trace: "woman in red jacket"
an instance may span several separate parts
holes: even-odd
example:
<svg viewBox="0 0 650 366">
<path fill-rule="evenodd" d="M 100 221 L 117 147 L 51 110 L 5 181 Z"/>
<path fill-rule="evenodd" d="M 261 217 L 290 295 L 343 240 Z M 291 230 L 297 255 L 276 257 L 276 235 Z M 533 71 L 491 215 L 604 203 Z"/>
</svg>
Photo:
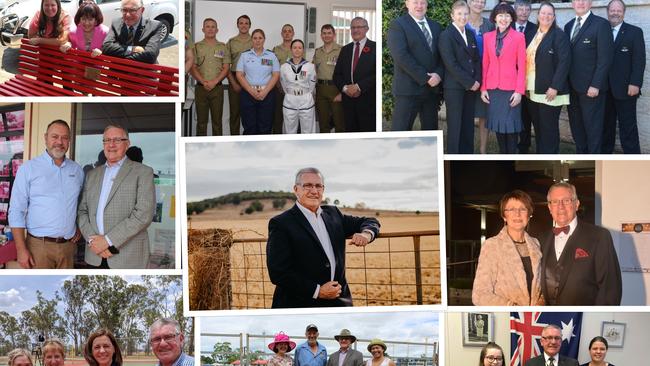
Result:
<svg viewBox="0 0 650 366">
<path fill-rule="evenodd" d="M 487 128 L 496 133 L 499 145 L 500 153 L 516 153 L 519 133 L 522 129 L 521 112 L 521 98 L 525 91 L 526 57 L 526 47 L 524 35 L 511 28 L 511 23 L 516 17 L 514 10 L 508 3 L 500 3 L 491 11 L 490 20 L 496 24 L 496 30 L 484 34 L 483 70 L 481 88 L 481 97 L 484 102 L 488 103 Z"/>
</svg>

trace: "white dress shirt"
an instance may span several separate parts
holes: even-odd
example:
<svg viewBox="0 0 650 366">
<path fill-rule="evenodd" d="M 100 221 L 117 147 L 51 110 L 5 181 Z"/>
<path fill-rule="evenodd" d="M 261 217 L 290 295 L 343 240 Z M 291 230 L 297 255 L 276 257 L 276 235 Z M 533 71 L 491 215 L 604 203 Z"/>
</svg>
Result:
<svg viewBox="0 0 650 366">
<path fill-rule="evenodd" d="M 572 235 L 575 230 L 577 226 L 577 216 L 570 222 L 569 226 L 570 228 L 568 233 L 561 232 L 560 234 L 554 236 L 555 238 L 554 246 L 555 248 L 556 260 L 560 261 L 559 260 L 562 253 L 570 236 Z M 554 224 L 554 228 L 558 226 Z"/>
<path fill-rule="evenodd" d="M 322 216 L 322 208 L 319 207 L 315 213 L 305 207 L 298 202 L 296 202 L 298 207 L 305 217 L 316 234 L 323 249 L 330 263 L 330 269 L 331 275 L 330 280 L 334 279 L 336 263 L 333 247 Z M 320 285 L 317 285 L 313 298 L 316 299 L 320 289 Z"/>
<path fill-rule="evenodd" d="M 591 11 L 588 11 L 585 15 L 581 16 L 580 26 L 583 27 L 587 19 L 591 14 Z M 576 15 L 574 24 L 570 34 L 569 35 L 570 39 L 573 34 L 578 23 L 578 15 L 577 17 Z"/>
<path fill-rule="evenodd" d="M 464 27 L 462 30 L 454 23 L 452 23 L 457 30 L 461 35 L 464 41 L 466 46 L 468 45 L 468 42 L 466 33 L 466 29 Z"/>
<path fill-rule="evenodd" d="M 126 158 L 126 155 L 119 161 L 112 165 L 106 162 L 105 169 L 96 215 L 96 223 L 100 235 L 105 235 L 104 226 L 104 210 L 106 205 L 115 179 Z M 105 237 L 109 245 L 113 245 L 107 235 Z"/>
</svg>

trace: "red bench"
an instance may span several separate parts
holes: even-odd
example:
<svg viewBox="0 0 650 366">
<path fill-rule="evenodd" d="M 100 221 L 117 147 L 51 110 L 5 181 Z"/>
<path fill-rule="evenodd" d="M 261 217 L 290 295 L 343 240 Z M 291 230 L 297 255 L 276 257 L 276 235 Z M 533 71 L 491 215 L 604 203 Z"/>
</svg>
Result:
<svg viewBox="0 0 650 366">
<path fill-rule="evenodd" d="M 58 47 L 42 45 L 38 46 L 31 45 L 28 39 L 22 39 L 19 57 L 18 69 L 19 73 L 15 77 L 0 85 L 0 95 L 5 96 L 161 96 L 179 96 L 179 68 L 146 63 L 103 55 L 91 57 L 90 52 L 71 49 L 66 53 L 59 52 Z"/>
</svg>

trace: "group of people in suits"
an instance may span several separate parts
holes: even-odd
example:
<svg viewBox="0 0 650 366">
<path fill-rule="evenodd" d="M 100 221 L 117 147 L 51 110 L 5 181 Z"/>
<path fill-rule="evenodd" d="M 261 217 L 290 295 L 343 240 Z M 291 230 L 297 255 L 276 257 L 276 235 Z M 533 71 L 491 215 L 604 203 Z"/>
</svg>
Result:
<svg viewBox="0 0 650 366">
<path fill-rule="evenodd" d="M 222 83 L 227 77 L 230 118 L 230 135 L 238 135 L 240 130 L 240 116 L 244 134 L 297 133 L 331 132 L 333 126 L 337 132 L 375 131 L 376 44 L 365 36 L 369 29 L 367 20 L 358 16 L 351 20 L 350 31 L 352 42 L 342 47 L 335 43 L 335 29 L 330 23 L 320 27 L 323 46 L 317 49 L 311 63 L 305 59 L 305 42 L 295 38 L 292 24 L 285 24 L 281 30 L 283 42 L 270 50 L 264 47 L 266 36 L 262 29 L 255 29 L 250 34 L 251 20 L 246 14 L 237 19 L 238 34 L 225 43 L 217 41 L 218 23 L 212 18 L 204 19 L 202 28 L 205 38 L 193 46 L 194 63 L 189 71 L 196 81 L 197 135 L 207 135 L 208 120 L 212 121 L 212 135 L 223 135 L 222 122 L 224 90 Z"/>
<path fill-rule="evenodd" d="M 443 98 L 446 105 L 447 135 L 447 153 L 472 153 L 474 149 L 474 119 L 479 118 L 480 152 L 485 153 L 487 130 L 495 132 L 501 153 L 526 153 L 530 150 L 531 126 L 535 130 L 536 153 L 558 153 L 560 144 L 559 119 L 562 107 L 567 105 L 570 125 L 577 153 L 613 153 L 617 120 L 624 153 L 640 153 L 636 114 L 636 102 L 640 94 L 645 66 L 645 46 L 642 29 L 624 22 L 625 6 L 623 0 L 611 0 L 607 7 L 608 20 L 591 13 L 592 0 L 572 0 L 576 16 L 561 29 L 556 25 L 554 4 L 544 1 L 540 4 L 537 24 L 528 21 L 532 6 L 528 0 L 516 0 L 513 7 L 506 2 L 497 3 L 488 18 L 480 16 L 486 4 L 484 0 L 457 1 L 451 5 L 451 23 L 444 31 L 438 23 L 426 17 L 428 5 L 426 0 L 405 0 L 407 13 L 392 21 L 387 36 L 387 44 L 393 58 L 394 72 L 392 91 L 395 103 L 392 130 L 411 130 L 418 114 L 422 129 L 438 129 L 438 110 Z"/>
<path fill-rule="evenodd" d="M 339 349 L 328 356 L 326 347 L 318 341 L 319 332 L 316 324 L 309 324 L 306 328 L 305 335 L 306 341 L 298 346 L 283 331 L 276 334 L 273 341 L 267 347 L 275 353 L 268 361 L 268 366 L 392 366 L 396 363 L 384 355 L 388 346 L 379 338 L 372 339 L 366 349 L 373 357 L 364 362 L 362 353 L 352 348 L 357 339 L 348 329 L 342 329 L 339 334 L 334 336 L 335 340 L 339 343 Z M 295 349 L 294 358 L 287 354 Z"/>
<path fill-rule="evenodd" d="M 608 342 L 603 336 L 597 336 L 592 338 L 589 344 L 589 349 L 590 361 L 581 364 L 575 359 L 560 354 L 563 338 L 562 330 L 559 325 L 549 324 L 543 328 L 540 341 L 542 348 L 542 353 L 527 360 L 524 360 L 526 366 L 615 366 L 605 360 L 608 348 Z M 497 344 L 493 342 L 489 342 L 481 350 L 479 362 L 479 366 L 497 366 L 506 365 L 510 363 L 505 356 L 502 348 Z"/>
<path fill-rule="evenodd" d="M 350 245 L 365 246 L 374 240 L 379 233 L 380 223 L 375 218 L 357 217 L 341 213 L 336 206 L 322 205 L 325 186 L 324 176 L 318 169 L 311 167 L 298 170 L 293 188 L 297 201 L 292 208 L 271 219 L 268 225 L 268 240 L 266 248 L 268 273 L 271 281 L 275 286 L 272 304 L 272 308 L 294 308 L 352 306 L 352 295 L 346 279 L 346 238 L 351 237 Z"/>
<path fill-rule="evenodd" d="M 130 159 L 126 154 L 130 144 L 128 131 L 120 125 L 107 125 L 103 134 L 103 151 L 106 161 L 85 174 L 79 164 L 66 157 L 71 137 L 69 124 L 62 120 L 55 120 L 49 124 L 44 136 L 46 148 L 44 153 L 26 162 L 19 168 L 13 184 L 9 208 L 9 223 L 16 246 L 18 263 L 23 268 L 51 269 L 56 268 L 73 268 L 77 249 L 77 242 L 83 237 L 87 243 L 85 247 L 85 261 L 88 265 L 100 268 L 147 268 L 150 251 L 147 230 L 153 220 L 155 203 L 154 176 L 152 168 Z"/>
<path fill-rule="evenodd" d="M 475 305 L 484 306 L 510 305 L 525 306 L 556 305 L 620 305 L 622 294 L 622 279 L 620 267 L 609 231 L 578 219 L 576 214 L 580 204 L 574 185 L 566 182 L 560 182 L 551 186 L 547 195 L 548 207 L 553 219 L 553 228 L 546 233 L 540 242 L 526 232 L 529 220 L 533 214 L 533 204 L 529 195 L 522 191 L 516 190 L 505 194 L 498 205 L 505 224 L 500 233 L 486 240 L 481 249 L 472 292 L 472 300 Z"/>
</svg>

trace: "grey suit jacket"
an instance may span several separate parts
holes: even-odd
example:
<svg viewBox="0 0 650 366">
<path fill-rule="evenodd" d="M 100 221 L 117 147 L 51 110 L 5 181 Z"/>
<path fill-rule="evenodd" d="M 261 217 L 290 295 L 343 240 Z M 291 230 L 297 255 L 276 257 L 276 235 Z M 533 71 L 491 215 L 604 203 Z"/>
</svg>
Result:
<svg viewBox="0 0 650 366">
<path fill-rule="evenodd" d="M 526 280 L 526 276 L 521 258 L 508 234 L 505 225 L 500 233 L 493 237 L 487 239 L 482 246 L 472 292 L 472 298 L 474 305 L 486 306 L 505 305 L 514 305 L 525 306 L 544 305 L 541 286 L 541 265 L 542 254 L 538 240 L 525 233 L 525 238 L 532 264 L 533 276 L 531 288 L 532 296 L 528 291 Z"/>
<path fill-rule="evenodd" d="M 105 233 L 120 253 L 108 258 L 108 264 L 110 268 L 130 268 L 134 269 L 145 268 L 149 261 L 150 250 L 147 229 L 152 221 L 154 213 L 155 197 L 152 168 L 126 158 L 113 183 L 104 211 L 104 229 Z M 86 176 L 81 200 L 78 210 L 78 224 L 81 231 L 86 240 L 92 235 L 99 235 L 96 221 L 97 211 L 105 169 L 105 164 L 89 172 Z M 85 261 L 92 265 L 99 266 L 102 258 L 87 247 L 85 254 Z"/>
<path fill-rule="evenodd" d="M 577 360 L 567 357 L 560 355 L 556 355 L 555 358 L 559 358 L 559 361 L 555 362 L 555 366 L 580 366 Z M 532 358 L 525 362 L 526 366 L 546 366 L 544 356 L 543 354 Z"/>
<path fill-rule="evenodd" d="M 342 366 L 363 366 L 363 356 L 361 352 L 349 348 L 344 360 Z M 339 366 L 339 359 L 340 351 L 336 351 L 330 356 L 327 362 L 327 366 Z"/>
</svg>

